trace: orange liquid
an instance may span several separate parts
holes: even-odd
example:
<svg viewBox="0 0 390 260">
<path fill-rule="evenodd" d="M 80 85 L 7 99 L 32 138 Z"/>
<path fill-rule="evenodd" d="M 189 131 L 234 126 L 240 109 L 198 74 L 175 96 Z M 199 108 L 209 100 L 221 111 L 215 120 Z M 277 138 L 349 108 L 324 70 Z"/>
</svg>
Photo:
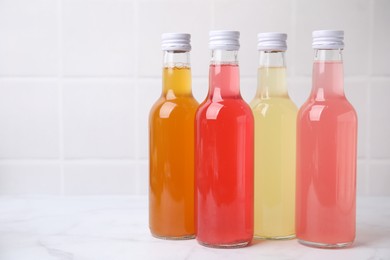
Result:
<svg viewBox="0 0 390 260">
<path fill-rule="evenodd" d="M 194 123 L 195 113 L 199 103 L 192 97 L 191 84 L 191 73 L 189 68 L 163 68 L 163 93 L 151 109 L 149 121 L 150 137 L 150 175 L 149 210 L 150 230 L 154 236 L 172 239 L 182 239 L 194 237 L 195 232 L 194 223 Z"/>
</svg>

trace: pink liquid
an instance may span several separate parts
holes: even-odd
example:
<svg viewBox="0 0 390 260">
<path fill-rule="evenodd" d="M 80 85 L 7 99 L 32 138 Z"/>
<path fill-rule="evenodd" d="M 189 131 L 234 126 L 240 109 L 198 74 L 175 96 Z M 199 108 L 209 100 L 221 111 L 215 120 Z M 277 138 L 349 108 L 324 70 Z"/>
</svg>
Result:
<svg viewBox="0 0 390 260">
<path fill-rule="evenodd" d="M 343 92 L 343 73 L 342 62 L 322 62 L 314 62 L 313 73 L 313 88 L 310 99 L 302 106 L 299 112 L 297 122 L 297 178 L 296 201 L 296 234 L 298 239 L 323 245 L 333 245 L 347 243 L 352 243 L 355 237 L 356 201 L 356 154 L 357 132 L 357 117 L 354 109 L 346 99 Z"/>
<path fill-rule="evenodd" d="M 246 246 L 251 240 L 253 235 L 253 193 L 254 155 L 253 136 L 254 120 L 250 107 L 242 100 L 239 90 L 239 71 L 237 65 L 211 65 L 210 70 L 210 91 L 208 97 L 199 107 L 196 116 L 196 129 L 195 172 L 196 178 L 195 199 L 195 214 L 197 233 L 197 240 L 202 244 L 220 247 Z"/>
</svg>

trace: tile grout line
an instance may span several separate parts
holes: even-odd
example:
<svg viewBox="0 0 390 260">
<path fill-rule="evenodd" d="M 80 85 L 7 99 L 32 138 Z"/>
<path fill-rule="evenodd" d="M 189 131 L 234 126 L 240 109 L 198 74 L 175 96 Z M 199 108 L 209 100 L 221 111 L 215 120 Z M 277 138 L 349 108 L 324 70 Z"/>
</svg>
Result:
<svg viewBox="0 0 390 260">
<path fill-rule="evenodd" d="M 108 163 L 119 164 L 117 163 L 124 164 L 135 164 L 138 162 L 144 163 L 147 162 L 147 158 L 140 158 L 139 160 L 124 158 L 70 158 L 62 161 L 62 164 L 66 165 L 69 164 L 81 164 L 86 163 L 90 164 L 93 163 L 104 164 Z M 22 159 L 0 159 L 0 165 L 13 164 L 53 164 L 57 165 L 61 163 L 61 160 L 56 158 L 51 159 L 49 158 L 24 158 Z"/>
<path fill-rule="evenodd" d="M 291 56 L 293 59 L 293 66 L 289 66 L 288 63 L 288 59 L 287 62 L 287 69 L 291 71 L 291 75 L 293 79 L 296 75 L 296 61 L 296 47 L 294 46 L 297 46 L 296 39 L 296 32 L 295 28 L 296 24 L 296 0 L 293 0 L 291 3 L 291 26 L 292 24 L 291 33 L 291 37 L 290 37 L 292 44 L 292 46 L 294 49 Z M 287 47 L 289 45 L 288 43 Z"/>
<path fill-rule="evenodd" d="M 367 123 L 365 127 L 366 133 L 365 143 L 367 163 L 365 163 L 365 194 L 369 196 L 372 192 L 370 189 L 371 183 L 369 171 L 370 170 L 371 154 L 370 148 L 371 122 L 371 97 L 372 75 L 372 61 L 373 43 L 372 36 L 373 38 L 374 20 L 374 12 L 375 14 L 374 6 L 374 2 L 369 0 L 369 21 L 368 54 L 369 58 L 368 63 L 368 86 L 366 91 L 367 97 L 366 109 Z"/>
<path fill-rule="evenodd" d="M 133 80 L 135 76 L 74 76 L 66 76 L 62 75 L 61 78 L 63 80 L 100 80 Z M 43 81 L 58 80 L 59 76 L 55 76 L 0 76 L 0 80 L 23 81 L 23 80 L 34 81 L 32 80 Z M 390 76 L 378 75 L 365 76 L 359 75 L 349 76 L 345 77 L 346 80 L 360 80 L 369 78 L 373 81 L 390 80 Z M 287 78 L 294 79 L 311 78 L 311 75 L 291 75 Z M 161 79 L 161 76 L 138 76 L 138 78 L 142 80 L 157 79 Z M 239 78 L 245 79 L 249 79 L 258 77 L 255 75 L 244 75 Z M 193 79 L 207 79 L 208 77 L 207 75 L 203 76 L 196 76 L 192 76 Z"/>
<path fill-rule="evenodd" d="M 139 0 L 134 0 L 133 3 L 133 26 L 134 32 L 133 32 L 136 37 L 134 37 L 134 58 L 136 66 L 134 66 L 134 70 L 133 72 L 134 76 L 134 80 L 133 84 L 135 85 L 133 98 L 136 97 L 133 103 L 133 116 L 137 123 L 135 129 L 135 151 L 136 171 L 136 188 L 135 193 L 138 195 L 140 192 L 141 186 L 140 167 L 140 152 L 141 148 L 140 138 L 140 133 L 138 125 L 139 123 L 139 110 L 138 112 L 139 106 L 139 80 L 138 82 L 139 72 L 138 68 L 139 60 L 138 48 L 139 42 L 138 43 L 139 36 L 138 20 Z"/>
<path fill-rule="evenodd" d="M 115 79 L 119 80 L 121 79 L 125 80 L 129 80 L 133 78 L 132 76 L 118 75 L 106 76 L 108 75 L 62 75 L 62 78 L 72 80 L 83 80 L 87 79 L 98 80 L 110 80 Z M 58 79 L 58 74 L 55 76 L 26 76 L 20 75 L 16 76 L 10 75 L 0 75 L 0 79 L 3 80 L 41 80 L 39 81 L 46 80 L 53 80 Z"/>
<path fill-rule="evenodd" d="M 58 0 L 58 7 L 57 11 L 58 19 L 58 51 L 59 55 L 58 68 L 58 76 L 57 74 L 58 81 L 59 93 L 58 97 L 59 119 L 59 156 L 60 176 L 60 180 L 61 184 L 60 189 L 60 195 L 63 196 L 65 195 L 65 184 L 64 161 L 64 138 L 63 103 L 63 46 L 62 42 L 63 38 L 62 10 L 62 0 Z"/>
<path fill-rule="evenodd" d="M 69 158 L 65 160 L 64 159 L 63 164 L 74 164 L 89 163 L 87 164 L 94 163 L 100 163 L 102 164 L 109 163 L 118 164 L 116 163 L 125 164 L 148 163 L 148 158 L 131 159 L 129 158 Z M 56 158 L 51 159 L 49 158 L 34 158 L 10 159 L 4 158 L 0 160 L 0 165 L 20 163 L 23 164 L 56 164 L 60 163 L 60 160 Z M 390 164 L 390 158 L 383 158 L 369 159 L 362 157 L 358 157 L 357 161 L 365 164 L 369 162 L 377 164 Z"/>
</svg>

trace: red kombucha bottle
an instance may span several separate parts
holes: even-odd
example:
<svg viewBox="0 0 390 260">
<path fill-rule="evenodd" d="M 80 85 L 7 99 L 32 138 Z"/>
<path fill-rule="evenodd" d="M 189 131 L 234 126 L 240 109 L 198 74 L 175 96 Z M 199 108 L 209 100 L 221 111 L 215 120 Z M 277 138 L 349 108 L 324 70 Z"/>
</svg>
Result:
<svg viewBox="0 0 390 260">
<path fill-rule="evenodd" d="M 197 239 L 200 244 L 213 247 L 242 247 L 248 245 L 253 237 L 254 149 L 254 120 L 250 107 L 241 97 L 239 85 L 239 70 L 237 54 L 239 47 L 239 32 L 233 31 L 211 31 L 209 44 L 212 54 L 209 75 L 209 92 L 207 98 L 199 107 L 196 114 L 195 127 L 195 220 Z"/>
</svg>

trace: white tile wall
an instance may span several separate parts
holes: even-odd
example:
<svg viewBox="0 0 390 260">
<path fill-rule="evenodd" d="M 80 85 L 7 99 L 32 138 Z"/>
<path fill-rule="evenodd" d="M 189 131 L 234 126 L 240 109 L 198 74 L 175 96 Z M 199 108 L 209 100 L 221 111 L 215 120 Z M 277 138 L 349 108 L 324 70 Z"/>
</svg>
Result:
<svg viewBox="0 0 390 260">
<path fill-rule="evenodd" d="M 240 40 L 241 49 L 240 54 L 241 75 L 255 77 L 257 72 L 258 58 L 256 49 L 257 47 L 257 36 L 258 32 L 276 31 L 288 33 L 291 37 L 293 31 L 292 16 L 292 5 L 293 1 L 277 0 L 264 0 L 260 1 L 254 0 L 245 1 L 225 0 L 216 0 L 214 8 L 214 24 L 212 29 L 231 29 L 241 31 Z"/>
<path fill-rule="evenodd" d="M 0 194 L 3 195 L 26 194 L 41 195 L 46 194 L 57 195 L 61 194 L 61 180 L 60 165 L 54 161 L 55 162 L 45 162 L 41 161 L 35 162 L 0 162 Z"/>
<path fill-rule="evenodd" d="M 358 196 L 371 194 L 369 192 L 369 182 L 368 184 L 369 178 L 368 171 L 365 163 L 358 161 L 357 166 L 357 178 L 356 182 L 357 188 L 357 194 Z"/>
<path fill-rule="evenodd" d="M 291 77 L 287 79 L 288 88 L 290 97 L 295 103 L 298 107 L 302 106 L 309 96 L 311 91 L 311 78 L 305 77 L 306 78 L 302 78 L 304 77 L 292 78 Z"/>
<path fill-rule="evenodd" d="M 74 162 L 66 163 L 64 167 L 64 172 L 65 176 L 64 181 L 64 195 L 102 195 L 113 194 L 113 193 L 122 195 L 125 194 L 137 194 L 137 175 L 136 166 L 134 163 L 122 162 L 104 162 L 95 161 L 91 162 L 80 162 L 82 163 Z"/>
<path fill-rule="evenodd" d="M 59 26 L 57 17 L 58 1 L 48 0 L 36 0 L 32 1 L 24 0 L 2 0 L 0 3 L 0 33 L 1 37 L 0 44 L 0 76 L 56 76 L 58 72 L 59 53 L 58 38 L 57 40 Z"/>
<path fill-rule="evenodd" d="M 1 0 L 0 5 L 0 194 L 46 194 L 69 195 L 126 194 L 148 194 L 148 116 L 150 108 L 161 93 L 161 58 L 160 41 L 161 33 L 179 31 L 192 33 L 193 94 L 201 103 L 208 92 L 208 31 L 212 29 L 235 29 L 241 31 L 241 49 L 240 54 L 242 95 L 249 103 L 256 90 L 256 71 L 257 65 L 256 34 L 263 31 L 282 31 L 288 33 L 288 80 L 290 96 L 299 107 L 309 95 L 311 82 L 311 31 L 315 29 L 342 29 L 346 30 L 345 67 L 345 88 L 347 97 L 355 107 L 359 116 L 358 159 L 358 195 L 390 195 L 386 185 L 390 181 L 389 101 L 390 77 L 388 43 L 390 39 L 389 1 L 385 0 L 321 0 L 317 1 L 303 0 L 286 1 L 282 0 L 204 0 L 11 0 Z"/>
<path fill-rule="evenodd" d="M 140 98 L 136 102 L 138 111 L 137 116 L 137 122 L 136 126 L 138 131 L 138 139 L 139 139 L 137 152 L 140 159 L 147 159 L 148 157 L 149 146 L 148 145 L 148 134 L 149 110 L 161 95 L 161 88 L 162 84 L 161 80 L 156 78 L 157 79 L 139 79 L 137 83 L 138 92 Z"/>
<path fill-rule="evenodd" d="M 28 80 L 22 78 L 20 79 L 0 79 L 0 158 L 6 159 L 41 158 L 58 158 L 59 154 L 59 133 L 58 114 L 59 110 L 58 101 L 58 84 L 56 80 L 38 80 L 34 79 Z"/>
<path fill-rule="evenodd" d="M 369 193 L 373 195 L 385 195 L 390 196 L 390 188 L 389 190 L 388 185 L 390 182 L 390 175 L 389 171 L 390 165 L 388 162 L 378 162 L 370 165 L 369 171 L 371 175 L 371 178 L 369 179 L 370 185 L 370 189 Z"/>
<path fill-rule="evenodd" d="M 62 0 L 62 7 L 61 19 L 62 29 L 61 41 L 63 54 L 63 71 L 64 75 L 75 76 L 129 76 L 133 75 L 135 66 L 134 37 L 134 5 L 132 0 Z"/>
<path fill-rule="evenodd" d="M 345 68 L 345 72 L 347 76 L 368 75 L 368 58 L 369 50 L 368 46 L 370 37 L 370 22 L 372 15 L 370 5 L 371 1 L 361 0 L 349 0 L 345 1 L 333 0 L 320 1 L 304 0 L 296 1 L 295 14 L 296 18 L 295 29 L 295 38 L 296 50 L 294 58 L 296 67 L 295 71 L 297 75 L 310 76 L 311 72 L 311 68 L 312 52 L 310 51 L 311 45 L 311 31 L 318 29 L 341 29 L 345 30 L 345 49 L 344 54 Z"/>
<path fill-rule="evenodd" d="M 390 35 L 390 28 L 389 30 L 390 20 L 389 16 L 390 8 L 390 1 L 386 0 L 375 0 L 374 3 L 373 18 L 374 20 L 372 29 L 374 30 L 371 34 L 373 38 L 372 41 L 372 74 L 380 76 L 390 76 L 390 69 L 388 65 L 390 60 L 390 53 L 388 50 Z"/>
<path fill-rule="evenodd" d="M 370 125 L 375 127 L 370 128 L 370 141 L 371 147 L 370 149 L 372 158 L 390 158 L 390 115 L 389 117 L 390 109 L 390 104 L 389 100 L 390 94 L 390 79 L 384 80 L 380 79 L 378 80 L 372 80 L 370 88 L 371 93 L 370 94 L 371 100 L 369 109 Z"/>
<path fill-rule="evenodd" d="M 368 81 L 366 80 L 349 78 L 345 80 L 345 92 L 346 96 L 351 103 L 354 107 L 358 115 L 358 158 L 364 158 L 367 154 L 366 149 L 367 149 L 365 140 L 367 139 L 366 135 L 368 122 L 367 118 L 368 102 L 368 95 L 367 97 L 368 89 Z"/>
<path fill-rule="evenodd" d="M 192 58 L 198 62 L 192 62 L 192 73 L 196 76 L 206 76 L 208 72 L 208 67 L 201 64 L 208 64 L 208 32 L 210 28 L 211 20 L 211 0 L 205 0 L 199 1 L 191 0 L 139 0 L 136 14 L 138 29 L 137 40 L 138 54 L 138 72 L 140 76 L 149 76 L 160 77 L 161 71 L 160 72 L 162 58 L 161 55 L 161 34 L 165 32 L 187 32 L 192 34 Z"/>
<path fill-rule="evenodd" d="M 137 189 L 137 194 L 147 194 L 149 187 L 149 175 L 148 173 L 149 169 L 149 165 L 148 161 L 142 161 L 138 164 L 139 170 L 138 168 Z"/>
<path fill-rule="evenodd" d="M 208 91 L 208 77 L 203 77 L 201 78 L 193 78 L 192 82 L 192 86 L 193 94 L 196 100 L 200 103 L 204 101 L 207 95 Z"/>
<path fill-rule="evenodd" d="M 243 98 L 246 102 L 250 103 L 254 97 L 256 93 L 257 87 L 257 79 L 253 77 L 249 78 L 241 78 L 240 82 L 240 86 L 241 94 Z"/>
<path fill-rule="evenodd" d="M 135 135 L 135 128 L 137 125 L 136 116 L 133 104 L 135 100 L 133 82 L 132 80 L 114 79 L 66 79 L 63 83 L 63 123 L 64 155 L 65 159 L 84 158 L 124 158 L 129 159 L 134 158 L 136 149 L 134 145 Z"/>
</svg>

